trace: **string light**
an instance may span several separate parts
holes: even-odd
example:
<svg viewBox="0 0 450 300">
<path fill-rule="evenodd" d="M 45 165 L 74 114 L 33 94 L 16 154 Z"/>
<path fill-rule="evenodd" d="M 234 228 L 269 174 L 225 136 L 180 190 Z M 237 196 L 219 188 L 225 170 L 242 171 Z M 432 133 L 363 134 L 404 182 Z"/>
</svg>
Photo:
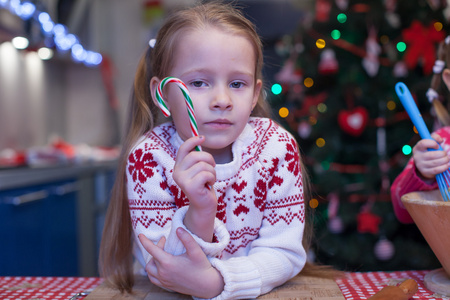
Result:
<svg viewBox="0 0 450 300">
<path fill-rule="evenodd" d="M 411 154 L 412 152 L 412 147 L 409 145 L 404 145 L 402 148 L 402 153 L 407 156 Z"/>
<path fill-rule="evenodd" d="M 347 17 L 344 13 L 340 13 L 339 15 L 338 13 L 337 19 L 339 23 L 345 23 L 347 21 Z"/>
<path fill-rule="evenodd" d="M 272 93 L 275 95 L 277 95 L 281 93 L 282 91 L 282 86 L 279 84 L 273 84 L 271 88 Z"/>
<path fill-rule="evenodd" d="M 324 139 L 322 138 L 318 138 L 316 141 L 316 145 L 320 148 L 324 147 L 326 143 Z"/>
<path fill-rule="evenodd" d="M 37 51 L 37 52 L 40 59 L 44 60 L 48 60 L 52 58 L 53 56 L 53 50 L 49 48 L 43 47 Z"/>
<path fill-rule="evenodd" d="M 29 1 L 11 0 L 0 0 L 0 8 L 8 9 L 11 13 L 16 15 L 25 20 L 35 20 L 40 26 L 44 35 L 52 38 L 57 50 L 64 52 L 70 51 L 74 60 L 83 63 L 87 66 L 98 66 L 102 61 L 102 55 L 96 52 L 84 50 L 83 46 L 79 42 L 78 38 L 73 34 L 68 32 L 68 29 L 63 24 L 55 24 L 48 13 L 43 11 L 39 11 L 33 3 Z M 28 47 L 29 43 L 27 39 L 23 37 L 17 37 L 12 40 L 13 45 L 18 49 L 25 49 Z M 53 56 L 53 52 L 48 52 L 52 49 L 42 50 L 41 54 L 37 53 L 41 59 L 49 59 Z"/>
<path fill-rule="evenodd" d="M 308 77 L 304 79 L 304 85 L 309 88 L 313 86 L 314 82 L 312 78 Z"/>
<path fill-rule="evenodd" d="M 441 31 L 443 28 L 443 24 L 440 22 L 436 22 L 433 24 L 435 29 L 437 30 L 435 31 Z"/>
<path fill-rule="evenodd" d="M 317 208 L 319 204 L 318 200 L 316 198 L 312 198 L 309 202 L 310 207 L 313 208 Z"/>
<path fill-rule="evenodd" d="M 317 105 L 317 110 L 321 113 L 325 113 L 327 110 L 327 105 L 323 103 L 321 103 Z"/>
<path fill-rule="evenodd" d="M 29 43 L 28 39 L 24 37 L 18 36 L 14 38 L 13 37 L 12 42 L 11 40 L 12 44 L 15 48 L 20 50 L 25 49 L 28 47 Z"/>
<path fill-rule="evenodd" d="M 396 106 L 396 103 L 394 101 L 390 100 L 389 102 L 388 100 L 386 107 L 387 105 L 388 110 L 393 111 L 391 110 L 395 110 Z"/>
<path fill-rule="evenodd" d="M 279 116 L 283 118 L 286 118 L 289 114 L 289 110 L 285 107 L 283 107 L 279 109 Z"/>
<path fill-rule="evenodd" d="M 397 50 L 400 52 L 404 52 L 406 49 L 406 44 L 404 42 L 401 42 L 397 43 Z"/>
<path fill-rule="evenodd" d="M 316 42 L 316 47 L 320 49 L 323 49 L 326 45 L 326 44 L 325 40 L 321 39 L 317 39 Z"/>
<path fill-rule="evenodd" d="M 338 40 L 341 36 L 341 34 L 339 30 L 336 29 L 331 32 L 331 36 L 334 40 Z"/>
</svg>

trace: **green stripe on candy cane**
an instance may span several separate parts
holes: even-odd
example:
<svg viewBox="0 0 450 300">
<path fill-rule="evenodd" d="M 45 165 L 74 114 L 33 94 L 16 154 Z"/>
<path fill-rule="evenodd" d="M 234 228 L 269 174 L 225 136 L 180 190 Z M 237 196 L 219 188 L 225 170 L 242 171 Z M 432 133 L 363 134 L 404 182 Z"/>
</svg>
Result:
<svg viewBox="0 0 450 300">
<path fill-rule="evenodd" d="M 187 108 L 188 115 L 189 115 L 191 131 L 193 136 L 197 136 L 199 135 L 198 131 L 198 127 L 195 116 L 194 107 L 188 90 L 185 84 L 180 79 L 173 77 L 165 77 L 160 83 L 157 88 L 156 95 L 157 101 L 161 110 L 165 117 L 170 117 L 170 111 L 167 106 L 164 100 L 163 95 L 163 89 L 166 84 L 171 83 L 175 83 L 180 89 L 184 97 Z M 197 151 L 201 151 L 201 147 L 199 146 L 194 147 Z"/>
</svg>

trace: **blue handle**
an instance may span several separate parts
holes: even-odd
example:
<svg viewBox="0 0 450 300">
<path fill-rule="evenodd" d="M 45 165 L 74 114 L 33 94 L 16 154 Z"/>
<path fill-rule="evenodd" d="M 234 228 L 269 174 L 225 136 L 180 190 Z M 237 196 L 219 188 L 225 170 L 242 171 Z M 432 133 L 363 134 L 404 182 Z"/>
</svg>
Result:
<svg viewBox="0 0 450 300">
<path fill-rule="evenodd" d="M 405 109 L 417 130 L 422 139 L 432 139 L 431 135 L 424 121 L 408 88 L 404 83 L 398 82 L 395 86 L 395 90 L 397 94 Z M 443 149 L 439 146 L 440 150 Z"/>
</svg>

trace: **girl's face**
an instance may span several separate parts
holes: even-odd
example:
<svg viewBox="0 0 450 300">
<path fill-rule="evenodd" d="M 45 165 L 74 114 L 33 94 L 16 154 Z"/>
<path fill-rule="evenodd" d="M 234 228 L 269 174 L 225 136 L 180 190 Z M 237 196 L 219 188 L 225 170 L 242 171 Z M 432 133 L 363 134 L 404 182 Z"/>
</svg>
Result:
<svg viewBox="0 0 450 300">
<path fill-rule="evenodd" d="M 255 72 L 256 60 L 254 48 L 248 40 L 241 36 L 229 34 L 212 27 L 204 29 L 192 31 L 182 36 L 178 42 L 170 75 L 182 80 L 188 87 L 195 111 L 199 134 L 205 136 L 205 141 L 202 145 L 203 150 L 212 154 L 217 163 L 224 163 L 232 160 L 231 146 L 243 130 L 258 99 L 262 84 L 261 80 L 255 80 Z M 183 95 L 175 84 L 168 84 L 164 90 L 164 97 L 171 112 L 174 123 L 181 138 L 185 140 L 191 137 L 190 123 Z M 162 78 L 153 78 L 152 83 L 152 90 L 159 83 Z"/>
</svg>

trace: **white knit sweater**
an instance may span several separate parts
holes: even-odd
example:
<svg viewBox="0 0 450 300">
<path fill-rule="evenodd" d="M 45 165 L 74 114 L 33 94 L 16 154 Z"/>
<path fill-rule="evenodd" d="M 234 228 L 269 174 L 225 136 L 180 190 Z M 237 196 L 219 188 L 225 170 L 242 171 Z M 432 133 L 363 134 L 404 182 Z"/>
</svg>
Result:
<svg viewBox="0 0 450 300">
<path fill-rule="evenodd" d="M 298 274 L 305 264 L 306 254 L 302 245 L 305 217 L 302 178 L 299 153 L 296 141 L 288 132 L 269 119 L 261 118 L 251 118 L 239 138 L 232 145 L 233 162 L 216 166 L 216 182 L 214 186 L 218 200 L 218 209 L 215 224 L 215 242 L 208 243 L 193 235 L 208 257 L 211 263 L 223 276 L 225 284 L 224 290 L 216 299 L 244 299 L 253 298 L 268 292 Z M 127 185 L 130 211 L 136 244 L 135 254 L 143 267 L 150 260 L 150 256 L 138 241 L 137 236 L 142 233 L 155 243 L 164 235 L 167 240 L 164 250 L 175 255 L 185 252 L 184 247 L 175 234 L 175 228 L 184 227 L 183 221 L 189 202 L 172 177 L 177 151 L 182 142 L 172 123 L 165 123 L 144 136 L 133 149 L 129 155 L 127 169 Z"/>
</svg>

